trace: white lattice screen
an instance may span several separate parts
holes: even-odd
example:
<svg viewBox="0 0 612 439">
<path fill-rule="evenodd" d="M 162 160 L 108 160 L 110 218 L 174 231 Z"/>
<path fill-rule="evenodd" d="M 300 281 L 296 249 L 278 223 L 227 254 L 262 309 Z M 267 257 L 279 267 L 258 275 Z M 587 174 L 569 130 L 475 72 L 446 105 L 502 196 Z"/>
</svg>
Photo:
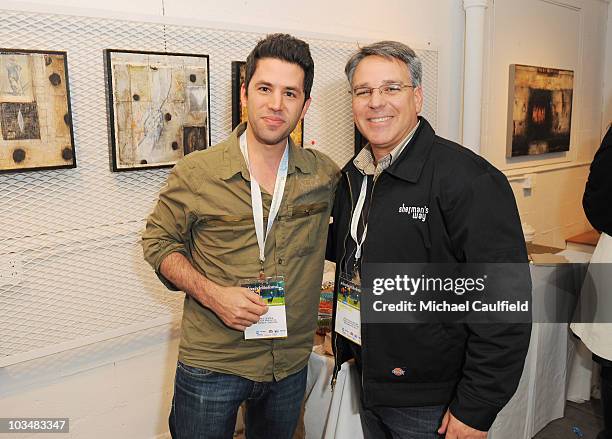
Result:
<svg viewBox="0 0 612 439">
<path fill-rule="evenodd" d="M 182 295 L 166 291 L 141 257 L 140 232 L 168 173 L 168 169 L 110 173 L 103 54 L 107 48 L 208 54 L 210 62 L 211 130 L 213 144 L 225 138 L 231 130 L 231 61 L 244 60 L 262 34 L 107 19 L 0 11 L 0 45 L 7 48 L 67 51 L 77 163 L 76 169 L 6 174 L 0 174 L 0 259 L 9 255 L 20 260 L 23 275 L 17 284 L 0 286 L 0 367 L 169 322 L 182 312 Z M 341 165 L 351 157 L 353 149 L 353 129 L 347 85 L 343 76 L 344 64 L 356 43 L 307 38 L 316 63 L 313 102 L 305 121 L 304 144 L 316 141 L 315 147 L 325 152 Z M 437 111 L 437 51 L 418 51 L 424 63 L 425 116 L 435 128 Z"/>
</svg>

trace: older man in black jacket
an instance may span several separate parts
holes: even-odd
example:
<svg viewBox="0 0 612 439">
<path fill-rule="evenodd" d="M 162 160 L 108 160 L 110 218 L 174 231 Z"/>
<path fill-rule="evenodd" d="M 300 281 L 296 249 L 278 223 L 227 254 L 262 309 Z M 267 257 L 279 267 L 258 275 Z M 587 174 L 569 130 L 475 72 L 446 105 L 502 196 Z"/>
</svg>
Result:
<svg viewBox="0 0 612 439">
<path fill-rule="evenodd" d="M 437 136 L 428 122 L 418 115 L 422 108 L 421 63 L 412 49 L 399 42 L 383 41 L 359 49 L 348 62 L 345 70 L 352 90 L 352 106 L 355 123 L 369 143 L 343 170 L 343 177 L 337 191 L 332 215 L 334 219 L 328 241 L 328 259 L 336 261 L 336 282 L 345 275 L 359 283 L 362 263 L 447 263 L 498 262 L 527 263 L 527 255 L 514 197 L 505 176 L 482 158 L 461 146 Z M 490 324 L 377 324 L 364 322 L 361 326 L 361 346 L 334 332 L 333 337 L 337 372 L 342 363 L 353 357 L 362 376 L 362 424 L 367 438 L 429 439 L 445 433 L 447 439 L 479 439 L 485 437 L 496 416 L 517 389 L 530 339 L 530 325 Z M 523 285 L 531 286 L 527 269 Z"/>
</svg>

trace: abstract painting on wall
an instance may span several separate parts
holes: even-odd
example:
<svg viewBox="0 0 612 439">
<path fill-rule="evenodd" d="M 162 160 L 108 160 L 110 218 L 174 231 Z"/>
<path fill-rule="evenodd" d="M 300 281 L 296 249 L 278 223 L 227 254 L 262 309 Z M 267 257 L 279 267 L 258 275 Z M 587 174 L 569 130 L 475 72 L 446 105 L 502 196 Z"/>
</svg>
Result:
<svg viewBox="0 0 612 439">
<path fill-rule="evenodd" d="M 105 53 L 112 167 L 113 171 L 119 171 L 165 167 L 173 166 L 180 158 L 194 151 L 206 149 L 210 144 L 209 67 L 207 55 L 182 54 L 178 53 L 125 51 L 107 49 Z"/>
<path fill-rule="evenodd" d="M 568 151 L 570 147 L 570 138 L 574 71 L 522 65 L 510 65 L 507 150 L 506 157 L 512 157 L 563 152 Z"/>
<path fill-rule="evenodd" d="M 76 165 L 68 80 L 67 52 L 6 49 L 0 49 L 0 172 L 8 172 L 43 169 L 74 168 Z"/>
<path fill-rule="evenodd" d="M 245 76 L 246 62 L 240 61 L 233 61 L 232 64 L 232 130 L 241 123 L 247 121 L 248 116 L 246 104 L 242 106 L 240 94 L 241 87 L 245 80 Z M 304 121 L 302 118 L 298 123 L 290 135 L 294 143 L 299 146 L 303 146 L 303 129 Z"/>
</svg>

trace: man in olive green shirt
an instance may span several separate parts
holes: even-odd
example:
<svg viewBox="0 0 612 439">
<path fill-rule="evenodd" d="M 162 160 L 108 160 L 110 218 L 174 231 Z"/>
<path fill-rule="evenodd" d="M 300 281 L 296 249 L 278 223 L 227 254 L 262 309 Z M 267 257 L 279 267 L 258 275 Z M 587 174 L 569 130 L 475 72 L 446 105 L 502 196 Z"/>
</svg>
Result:
<svg viewBox="0 0 612 439">
<path fill-rule="evenodd" d="M 207 150 L 192 153 L 176 164 L 147 223 L 143 238 L 144 255 L 167 288 L 186 292 L 170 428 L 173 438 L 231 438 L 239 405 L 246 400 L 246 432 L 248 438 L 291 438 L 297 422 L 306 382 L 306 369 L 315 329 L 326 239 L 333 194 L 340 174 L 337 166 L 321 152 L 296 147 L 288 136 L 308 110 L 315 66 L 307 44 L 288 35 L 273 34 L 260 41 L 247 59 L 245 83 L 241 91 L 242 102 L 247 104 L 248 122 L 239 126 L 225 141 Z M 244 331 L 268 311 L 267 302 L 250 290 L 239 286 L 245 279 L 258 278 L 264 276 L 283 276 L 285 283 L 287 337 L 246 339 Z"/>
</svg>

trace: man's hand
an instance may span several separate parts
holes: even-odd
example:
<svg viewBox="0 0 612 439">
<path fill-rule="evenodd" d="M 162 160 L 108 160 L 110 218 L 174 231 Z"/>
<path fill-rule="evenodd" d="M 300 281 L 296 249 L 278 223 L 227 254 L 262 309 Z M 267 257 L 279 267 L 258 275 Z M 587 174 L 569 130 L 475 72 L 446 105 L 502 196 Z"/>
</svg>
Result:
<svg viewBox="0 0 612 439">
<path fill-rule="evenodd" d="M 260 296 L 246 288 L 236 287 L 223 287 L 211 281 L 197 271 L 183 254 L 175 252 L 165 256 L 160 265 L 160 273 L 179 289 L 192 297 L 204 306 L 210 309 L 229 327 L 241 331 L 259 320 L 260 316 L 267 312 L 268 306 Z"/>
<path fill-rule="evenodd" d="M 222 287 L 209 281 L 208 283 L 209 289 L 203 296 L 201 301 L 203 305 L 210 309 L 229 327 L 243 332 L 245 329 L 258 321 L 260 317 L 268 311 L 268 307 L 262 298 L 257 294 L 246 288 L 238 287 Z"/>
<path fill-rule="evenodd" d="M 445 439 L 487 439 L 487 432 L 480 431 L 466 425 L 452 415 L 448 409 L 445 414 L 438 432 L 439 434 L 444 435 L 445 433 Z"/>
</svg>

